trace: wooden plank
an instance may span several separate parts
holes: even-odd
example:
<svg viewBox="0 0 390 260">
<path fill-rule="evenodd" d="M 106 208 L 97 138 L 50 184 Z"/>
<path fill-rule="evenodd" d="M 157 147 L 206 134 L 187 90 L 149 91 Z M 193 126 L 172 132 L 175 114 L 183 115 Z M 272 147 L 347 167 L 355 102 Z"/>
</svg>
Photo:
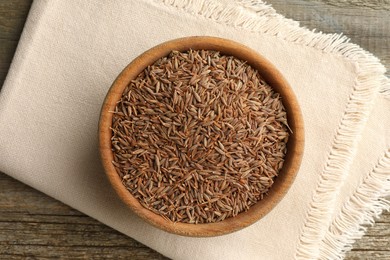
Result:
<svg viewBox="0 0 390 260">
<path fill-rule="evenodd" d="M 354 247 L 355 251 L 365 251 L 369 250 L 378 251 L 384 251 L 390 248 L 390 241 L 389 236 L 377 236 L 376 233 L 373 237 L 373 235 L 365 236 L 364 240 L 359 240 L 355 242 Z"/>
<path fill-rule="evenodd" d="M 349 252 L 345 259 L 348 260 L 389 260 L 389 257 L 385 252 L 381 251 L 367 250 L 369 251 L 357 250 L 358 251 L 352 250 L 353 251 Z"/>
<path fill-rule="evenodd" d="M 372 0 L 368 1 L 356 0 L 342 0 L 344 1 L 336 0 L 322 0 L 322 2 L 326 3 L 326 4 L 341 8 L 361 7 L 370 8 L 376 10 L 390 10 L 390 1 L 388 0 Z"/>
<path fill-rule="evenodd" d="M 13 0 L 9 1 L 0 1 L 0 86 L 2 86 L 18 42 L 25 21 L 32 2 L 32 0 Z"/>
<path fill-rule="evenodd" d="M 0 172 L 0 254 L 4 259 L 47 258 L 76 259 L 94 258 L 99 259 L 111 258 L 120 259 L 165 259 L 163 256 L 136 241 L 117 232 L 73 209 L 5 175 Z M 390 22 L 390 0 L 316 0 L 312 1 L 298 0 L 268 0 L 278 12 L 289 18 L 301 21 L 301 25 L 330 33 L 341 32 L 350 37 L 351 41 L 360 45 L 380 58 L 387 68 L 390 69 L 390 31 L 387 26 Z M 0 85 L 2 85 L 23 27 L 32 0 L 10 0 L 0 2 Z M 349 253 L 347 259 L 390 259 L 390 213 L 385 213 L 374 226 L 369 228 L 365 236 L 355 244 L 355 248 Z"/>
<path fill-rule="evenodd" d="M 11 245 L 4 247 L 4 253 L 0 251 L 2 259 L 12 260 L 15 259 L 71 259 L 69 260 L 78 259 L 122 259 L 145 260 L 156 259 L 154 260 L 167 259 L 159 255 L 151 255 L 149 249 L 137 250 L 127 247 L 113 247 L 97 246 L 87 247 L 83 246 L 79 247 L 57 246 L 45 245 L 47 246 L 33 245 L 13 246 Z M 8 252 L 16 252 L 14 253 L 6 253 Z"/>
</svg>

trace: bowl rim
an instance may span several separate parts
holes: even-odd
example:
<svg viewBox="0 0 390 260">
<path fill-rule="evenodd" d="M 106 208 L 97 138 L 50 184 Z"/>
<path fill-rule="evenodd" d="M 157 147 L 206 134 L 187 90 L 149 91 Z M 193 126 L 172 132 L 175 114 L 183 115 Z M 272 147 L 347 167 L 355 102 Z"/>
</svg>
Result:
<svg viewBox="0 0 390 260">
<path fill-rule="evenodd" d="M 105 173 L 114 189 L 120 198 L 132 211 L 152 225 L 167 232 L 184 236 L 201 237 L 207 237 L 227 234 L 239 230 L 256 222 L 270 212 L 282 199 L 286 194 L 291 186 L 298 172 L 303 155 L 304 145 L 304 128 L 302 114 L 296 96 L 284 76 L 264 57 L 249 47 L 231 40 L 208 36 L 192 36 L 171 40 L 160 44 L 144 52 L 127 65 L 115 80 L 108 91 L 101 108 L 98 133 L 99 137 L 99 148 L 101 160 Z M 133 79 L 148 66 L 160 58 L 167 55 L 173 50 L 184 51 L 189 49 L 200 50 L 215 50 L 227 55 L 231 55 L 248 62 L 253 68 L 257 69 L 266 82 L 280 94 L 287 113 L 289 125 L 293 131 L 290 135 L 287 145 L 287 152 L 284 166 L 267 195 L 247 211 L 232 217 L 216 223 L 192 224 L 169 221 L 142 206 L 124 186 L 120 177 L 112 163 L 113 155 L 111 148 L 111 130 L 113 111 L 125 88 L 129 83 Z"/>
</svg>

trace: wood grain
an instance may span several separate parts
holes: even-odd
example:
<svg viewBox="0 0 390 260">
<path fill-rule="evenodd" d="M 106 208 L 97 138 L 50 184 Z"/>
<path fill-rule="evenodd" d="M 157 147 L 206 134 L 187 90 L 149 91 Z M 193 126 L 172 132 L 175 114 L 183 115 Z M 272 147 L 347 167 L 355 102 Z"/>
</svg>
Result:
<svg viewBox="0 0 390 260">
<path fill-rule="evenodd" d="M 79 259 L 91 258 L 98 259 L 114 258 L 119 259 L 167 259 L 145 246 L 117 232 L 75 210 L 1 173 L 0 174 L 0 259 L 42 259 L 46 258 Z M 386 67 L 390 69 L 390 31 L 387 26 L 390 22 L 390 0 L 349 0 L 345 1 L 331 0 L 315 0 L 311 1 L 299 0 L 268 0 L 278 12 L 289 18 L 301 21 L 301 25 L 327 32 L 342 32 L 351 38 L 352 42 L 357 43 L 380 58 Z M 10 64 L 32 0 L 9 0 L 0 2 L 0 85 L 2 85 Z M 348 254 L 347 259 L 390 259 L 390 213 L 384 213 L 374 226 L 369 228 L 365 236 L 354 245 L 354 249 Z"/>
<path fill-rule="evenodd" d="M 0 1 L 0 86 L 2 86 L 5 78 L 8 71 L 9 66 L 12 60 L 15 50 L 23 28 L 26 17 L 31 5 L 32 0 L 13 0 L 11 1 Z"/>
</svg>

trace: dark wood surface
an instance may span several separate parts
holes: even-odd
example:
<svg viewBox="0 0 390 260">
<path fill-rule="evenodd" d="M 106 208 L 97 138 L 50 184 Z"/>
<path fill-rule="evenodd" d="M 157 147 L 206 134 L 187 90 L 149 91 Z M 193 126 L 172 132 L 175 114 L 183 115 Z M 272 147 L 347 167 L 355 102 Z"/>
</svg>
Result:
<svg viewBox="0 0 390 260">
<path fill-rule="evenodd" d="M 160 254 L 81 213 L 11 178 L 0 172 L 0 259 L 45 259 L 50 258 L 73 259 L 97 258 L 104 259 L 108 258 L 123 259 L 166 259 Z M 390 0 L 313 0 L 309 1 L 301 0 L 268 0 L 278 12 L 288 17 L 299 21 L 308 28 L 316 28 L 325 32 L 342 32 L 351 38 L 352 42 L 357 43 L 380 58 L 386 67 L 390 69 Z M 2 85 L 6 75 L 21 33 L 32 0 L 0 0 L 0 85 Z M 354 245 L 354 249 L 348 254 L 347 259 L 390 259 L 390 213 L 385 213 L 374 226 L 369 228 L 366 235 Z"/>
</svg>

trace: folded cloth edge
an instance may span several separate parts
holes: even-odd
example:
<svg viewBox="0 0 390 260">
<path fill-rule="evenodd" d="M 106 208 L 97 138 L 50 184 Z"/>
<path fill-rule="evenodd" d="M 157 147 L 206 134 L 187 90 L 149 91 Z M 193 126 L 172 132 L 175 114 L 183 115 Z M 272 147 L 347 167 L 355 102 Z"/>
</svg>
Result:
<svg viewBox="0 0 390 260">
<path fill-rule="evenodd" d="M 364 178 L 354 192 L 343 205 L 341 211 L 332 222 L 332 224 L 323 240 L 323 247 L 321 247 L 321 259 L 343 259 L 346 253 L 352 249 L 352 245 L 356 240 L 361 238 L 365 234 L 366 228 L 361 225 L 374 224 L 374 218 L 379 218 L 380 214 L 385 210 L 390 210 L 390 201 L 383 199 L 383 195 L 390 196 L 390 147 L 383 155 L 375 166 Z"/>
</svg>

